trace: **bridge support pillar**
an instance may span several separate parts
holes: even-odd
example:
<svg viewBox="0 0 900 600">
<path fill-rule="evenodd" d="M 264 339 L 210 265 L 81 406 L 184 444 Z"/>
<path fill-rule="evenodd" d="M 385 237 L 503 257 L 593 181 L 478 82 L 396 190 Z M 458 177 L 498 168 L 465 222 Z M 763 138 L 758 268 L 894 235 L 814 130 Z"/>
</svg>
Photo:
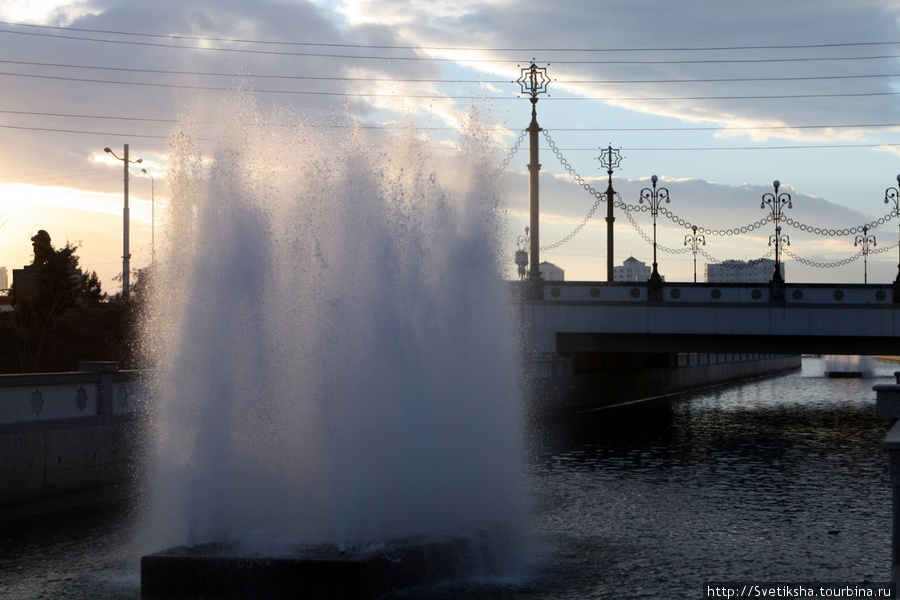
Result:
<svg viewBox="0 0 900 600">
<path fill-rule="evenodd" d="M 92 361 L 90 362 L 78 362 L 80 372 L 96 372 L 100 374 L 98 408 L 98 413 L 102 415 L 104 423 L 109 423 L 112 419 L 114 412 L 114 388 L 113 379 L 114 375 L 119 369 L 119 361 Z"/>
<path fill-rule="evenodd" d="M 769 299 L 771 303 L 784 303 L 785 299 L 784 280 L 773 278 L 769 283 Z"/>
<path fill-rule="evenodd" d="M 889 458 L 890 480 L 892 491 L 892 537 L 891 582 L 897 582 L 900 578 L 900 419 L 900 384 L 880 384 L 873 387 L 876 392 L 876 410 L 878 417 L 893 419 L 893 424 L 886 437 L 882 447 L 888 452 Z M 894 373 L 900 383 L 900 370 Z"/>
<path fill-rule="evenodd" d="M 648 281 L 648 301 L 655 302 L 659 302 L 663 301 L 663 284 L 662 279 L 658 272 L 654 271 Z"/>
</svg>

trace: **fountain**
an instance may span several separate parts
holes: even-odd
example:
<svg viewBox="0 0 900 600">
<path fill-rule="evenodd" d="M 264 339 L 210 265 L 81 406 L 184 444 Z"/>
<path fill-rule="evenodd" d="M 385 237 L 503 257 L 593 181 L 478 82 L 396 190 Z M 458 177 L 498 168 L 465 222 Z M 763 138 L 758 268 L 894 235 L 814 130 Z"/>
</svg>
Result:
<svg viewBox="0 0 900 600">
<path fill-rule="evenodd" d="M 142 544 L 157 551 L 142 558 L 142 593 L 148 597 L 211 596 L 256 592 L 273 598 L 303 590 L 307 597 L 368 597 L 398 586 L 479 575 L 515 566 L 525 514 L 518 353 L 497 251 L 499 190 L 485 136 L 474 121 L 455 154 L 427 149 L 412 131 L 389 137 L 358 128 L 266 127 L 254 111 L 242 106 L 211 157 L 199 155 L 186 134 L 174 137 L 170 158 L 170 205 L 167 258 L 160 264 L 147 344 L 156 363 L 153 448 L 147 454 L 154 473 Z"/>
</svg>

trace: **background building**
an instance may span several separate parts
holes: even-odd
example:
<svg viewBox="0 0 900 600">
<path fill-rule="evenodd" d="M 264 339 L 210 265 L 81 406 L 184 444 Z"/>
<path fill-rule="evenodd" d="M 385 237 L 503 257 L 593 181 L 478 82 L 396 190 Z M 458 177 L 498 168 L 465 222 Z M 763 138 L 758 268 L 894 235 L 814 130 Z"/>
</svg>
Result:
<svg viewBox="0 0 900 600">
<path fill-rule="evenodd" d="M 539 264 L 539 271 L 544 281 L 565 281 L 565 271 L 561 268 L 551 263 L 544 261 Z"/>
<path fill-rule="evenodd" d="M 624 261 L 623 265 L 614 267 L 613 272 L 614 282 L 641 282 L 648 281 L 652 272 L 652 266 L 640 261 L 633 257 L 630 257 Z M 663 275 L 662 279 L 664 282 L 665 278 Z"/>
<path fill-rule="evenodd" d="M 749 262 L 740 260 L 726 260 L 721 263 L 705 264 L 705 281 L 713 283 L 767 283 L 772 279 L 775 261 L 771 259 L 762 259 Z M 780 262 L 780 271 L 783 279 L 785 270 L 785 262 Z"/>
</svg>

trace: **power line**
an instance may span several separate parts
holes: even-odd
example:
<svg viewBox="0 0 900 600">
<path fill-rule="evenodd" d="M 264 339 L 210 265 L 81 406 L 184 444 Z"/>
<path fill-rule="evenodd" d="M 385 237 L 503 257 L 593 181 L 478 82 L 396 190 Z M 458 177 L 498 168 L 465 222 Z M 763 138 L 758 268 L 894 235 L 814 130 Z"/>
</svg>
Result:
<svg viewBox="0 0 900 600">
<path fill-rule="evenodd" d="M 875 144 L 829 144 L 807 145 L 779 146 L 745 146 L 723 147 L 700 147 L 640 148 L 622 148 L 621 150 L 630 152 L 639 151 L 643 152 L 662 151 L 678 152 L 685 151 L 711 151 L 734 150 L 792 150 L 825 149 L 867 148 L 890 147 L 900 147 L 900 143 L 879 143 Z M 560 150 L 573 151 L 587 151 L 596 152 L 599 148 L 568 148 Z"/>
<path fill-rule="evenodd" d="M 100 135 L 105 136 L 128 137 L 151 139 L 156 139 L 167 140 L 172 136 L 138 134 L 130 133 L 103 132 L 66 129 L 20 126 L 6 125 L 0 124 L 0 128 L 18 130 L 51 132 L 56 133 L 78 134 L 85 135 Z"/>
<path fill-rule="evenodd" d="M 365 60 L 450 62 L 457 63 L 484 63 L 519 64 L 522 60 L 455 57 L 453 58 L 429 56 L 387 56 L 339 54 L 320 52 L 293 52 L 269 50 L 204 46 L 193 46 L 124 40 L 112 40 L 44 33 L 0 30 L 0 34 L 9 34 L 55 38 L 89 42 L 212 52 L 245 53 L 260 55 L 289 56 L 299 56 L 323 58 Z M 554 64 L 608 64 L 631 65 L 639 64 L 652 65 L 696 64 L 743 64 L 844 61 L 894 59 L 900 58 L 900 55 L 882 55 L 846 57 L 806 57 L 784 58 L 660 60 L 554 60 Z M 346 45 L 334 45 L 340 47 L 375 50 L 382 49 L 419 51 L 430 49 L 426 47 L 405 46 L 389 47 Z M 647 48 L 624 50 L 620 51 L 651 51 L 664 52 L 676 51 L 680 49 L 659 49 Z M 778 49 L 783 48 L 778 46 L 760 46 L 756 47 L 742 47 L 746 49 Z M 709 48 L 695 48 L 695 50 L 707 50 L 742 49 L 739 47 Z M 491 51 L 475 48 L 459 48 L 458 51 Z M 501 52 L 523 52 L 527 50 L 507 49 L 496 49 Z M 586 49 L 582 51 L 609 52 L 614 50 L 596 49 Z M 583 50 L 574 49 L 554 50 L 560 52 L 578 52 Z M 451 48 L 431 48 L 430 50 L 454 50 Z M 823 47 L 837 47 L 809 45 L 808 48 Z M 158 36 L 167 38 L 180 39 L 175 36 Z M 317 46 L 328 47 L 328 44 L 313 44 Z M 260 41 L 259 44 L 276 43 Z M 530 54 L 537 50 L 527 49 Z M 204 41 L 208 38 L 193 38 Z M 691 49 L 682 47 L 683 52 Z M 298 45 L 302 43 L 290 43 Z"/>
<path fill-rule="evenodd" d="M 307 47 L 331 47 L 367 49 L 457 51 L 508 52 L 545 52 L 590 53 L 704 51 L 808 49 L 900 45 L 900 41 L 839 42 L 814 44 L 797 44 L 722 46 L 622 48 L 523 48 L 457 47 L 356 44 L 312 42 L 295 42 L 178 35 L 174 34 L 157 34 L 111 30 L 103 30 L 0 21 L 0 25 L 111 35 L 134 36 L 164 39 L 174 39 L 196 41 L 205 41 Z"/>
<path fill-rule="evenodd" d="M 89 115 L 26 111 L 0 110 L 0 114 L 11 114 L 33 116 L 86 119 L 113 120 L 134 121 L 173 124 L 180 122 L 178 119 L 171 119 L 140 117 L 129 117 L 105 115 Z M 199 121 L 198 124 L 216 124 L 216 122 L 210 121 Z"/>
<path fill-rule="evenodd" d="M 4 110 L 0 109 L 0 114 L 11 114 L 18 115 L 98 120 L 116 120 L 155 123 L 174 124 L 183 123 L 181 119 L 169 118 L 131 117 L 103 115 L 89 115 L 46 112 L 26 111 Z M 357 128 L 375 130 L 407 130 L 405 125 L 356 125 L 317 124 L 319 125 L 307 125 L 312 128 L 333 129 Z M 449 127 L 419 126 L 416 130 L 439 131 L 458 131 L 457 127 Z M 191 124 L 206 125 L 226 125 L 228 122 L 220 121 L 191 120 Z M 263 122 L 262 125 L 277 127 L 296 127 L 296 123 Z"/>
<path fill-rule="evenodd" d="M 829 144 L 785 146 L 750 146 L 706 147 L 632 148 L 622 148 L 623 151 L 666 151 L 670 152 L 691 151 L 712 151 L 779 150 L 833 149 L 891 147 L 900 147 L 900 143 L 880 143 L 878 144 Z M 9 129 L 98 136 L 110 136 L 168 140 L 171 136 L 92 131 L 54 128 L 17 126 L 0 124 L 0 128 Z M 576 152 L 587 151 L 596 152 L 599 148 L 560 148 L 561 151 Z M 197 138 L 201 141 L 213 141 L 207 138 Z M 436 149 L 447 149 L 443 146 L 432 146 Z M 385 129 L 381 127 L 370 127 L 378 129 Z"/>
<path fill-rule="evenodd" d="M 637 128 L 622 127 L 616 128 L 551 128 L 556 132 L 583 133 L 606 132 L 674 132 L 703 131 L 742 131 L 775 130 L 843 129 L 875 129 L 900 127 L 900 123 L 867 123 L 865 124 L 820 124 L 743 126 L 739 127 L 717 126 L 661 127 Z M 172 124 L 180 123 L 180 119 L 166 118 L 133 117 L 106 115 L 74 114 L 49 112 L 7 110 L 0 109 L 0 114 L 99 120 L 115 120 Z M 406 130 L 404 125 L 352 125 L 366 129 L 391 130 Z M 441 131 L 458 131 L 454 127 L 420 126 L 416 130 Z M 310 125 L 318 128 L 346 128 L 351 126 L 345 125 L 324 124 L 326 125 Z M 210 125 L 222 125 L 227 123 L 220 121 L 192 121 L 192 123 Z M 295 123 L 262 123 L 267 126 L 286 127 L 295 127 Z M 510 128 L 500 128 L 509 131 L 517 131 Z"/>
<path fill-rule="evenodd" d="M 362 82 L 464 84 L 508 84 L 509 80 L 474 79 L 470 80 L 431 78 L 366 78 L 323 76 L 278 75 L 243 73 L 240 74 L 196 71 L 181 71 L 88 65 L 7 60 L 0 60 L 0 64 L 7 64 L 72 69 L 82 69 L 147 74 L 223 77 L 245 79 L 269 79 L 313 81 Z M 575 84 L 579 85 L 592 84 L 618 85 L 629 84 L 658 84 L 715 83 L 813 81 L 828 80 L 863 79 L 894 78 L 900 77 L 900 73 L 882 73 L 880 74 L 866 74 L 778 77 L 726 78 L 665 79 L 653 80 L 567 80 L 563 79 L 553 80 L 557 84 Z"/>
<path fill-rule="evenodd" d="M 55 63 L 47 63 L 24 61 L 0 60 L 0 63 L 72 69 L 85 69 L 131 73 L 173 75 L 223 77 L 243 79 L 273 79 L 311 81 L 370 82 L 435 83 L 482 83 L 505 84 L 510 82 L 507 80 L 450 80 L 438 78 L 368 78 L 321 76 L 312 76 L 226 73 L 193 71 L 180 71 L 115 67 L 108 67 L 93 65 L 79 65 Z M 894 75 L 885 75 L 891 77 Z"/>
<path fill-rule="evenodd" d="M 682 127 L 610 128 L 553 128 L 552 131 L 573 132 L 678 132 L 701 131 L 746 131 L 769 130 L 798 130 L 821 129 L 838 129 L 845 128 L 854 129 L 887 128 L 900 127 L 900 123 L 882 123 L 878 124 L 834 124 L 812 125 L 767 125 L 734 127 L 722 126 L 694 126 Z"/>
<path fill-rule="evenodd" d="M 20 77 L 97 84 L 120 85 L 130 85 L 150 87 L 212 91 L 242 91 L 250 93 L 326 96 L 351 97 L 393 97 L 431 99 L 450 99 L 473 100 L 484 99 L 484 96 L 443 96 L 436 94 L 405 94 L 375 93 L 335 92 L 300 90 L 279 90 L 208 86 L 146 82 L 138 81 L 132 82 L 126 81 L 104 80 L 61 76 L 0 72 L 0 76 Z M 516 96 L 494 98 L 504 100 L 514 100 L 521 99 Z"/>
<path fill-rule="evenodd" d="M 785 94 L 750 96 L 633 96 L 573 97 L 553 98 L 557 101 L 665 101 L 690 100 L 751 100 L 837 98 L 892 96 L 900 95 L 900 92 L 880 91 L 876 92 L 823 93 L 817 94 Z M 496 96 L 492 97 L 468 95 L 462 96 L 431 94 L 406 94 L 362 92 L 335 92 L 300 90 L 242 89 L 243 92 L 266 94 L 325 96 L 370 98 L 371 97 L 461 100 L 520 100 L 520 96 Z M 130 85 L 151 87 L 215 91 L 237 91 L 237 88 L 144 82 L 133 82 L 19 73 L 0 72 L 0 76 L 18 77 L 110 85 Z"/>
</svg>

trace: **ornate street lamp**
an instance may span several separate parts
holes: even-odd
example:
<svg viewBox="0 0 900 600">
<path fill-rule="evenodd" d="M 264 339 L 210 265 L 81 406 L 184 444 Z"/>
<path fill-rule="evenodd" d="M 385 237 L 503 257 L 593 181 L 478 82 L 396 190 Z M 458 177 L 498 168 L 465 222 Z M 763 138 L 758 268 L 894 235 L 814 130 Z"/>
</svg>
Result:
<svg viewBox="0 0 900 600">
<path fill-rule="evenodd" d="M 885 193 L 885 197 L 884 202 L 887 204 L 890 200 L 895 205 L 890 215 L 896 218 L 900 218 L 900 190 L 897 188 L 888 188 Z M 898 291 L 900 291 L 900 259 L 898 259 L 898 273 L 894 283 L 894 290 L 895 302 L 900 302 L 900 298 L 898 298 Z M 896 176 L 899 185 L 900 183 L 900 175 Z M 898 244 L 898 248 L 900 248 L 900 244 Z"/>
<path fill-rule="evenodd" d="M 110 154 L 124 163 L 124 197 L 123 220 L 123 299 L 127 301 L 129 299 L 130 287 L 130 250 L 129 246 L 130 230 L 129 195 L 129 164 L 139 164 L 143 160 L 139 158 L 133 162 L 129 158 L 129 145 L 124 143 L 124 157 L 119 157 L 108 147 L 104 148 L 105 152 Z"/>
<path fill-rule="evenodd" d="M 772 211 L 772 215 L 776 233 L 774 236 L 770 236 L 769 241 L 770 247 L 774 241 L 775 249 L 775 265 L 772 279 L 772 283 L 779 284 L 783 284 L 784 280 L 781 273 L 780 254 L 780 250 L 783 242 L 790 246 L 788 235 L 781 236 L 781 224 L 783 207 L 792 208 L 791 195 L 785 192 L 779 194 L 780 181 L 776 180 L 773 183 L 774 193 L 765 193 L 762 197 L 761 208 L 765 209 L 767 204 Z"/>
<path fill-rule="evenodd" d="M 857 235 L 854 242 L 855 247 L 860 246 L 864 262 L 864 284 L 867 284 L 867 256 L 869 252 L 870 243 L 873 246 L 877 245 L 874 235 L 868 235 L 869 228 L 866 224 L 863 228 L 863 232 L 861 235 Z"/>
<path fill-rule="evenodd" d="M 666 188 L 657 188 L 658 176 L 654 174 L 651 178 L 652 188 L 645 188 L 641 191 L 639 203 L 643 203 L 647 201 L 649 205 L 653 223 L 653 260 L 652 269 L 648 291 L 648 297 L 652 300 L 662 300 L 662 285 L 660 275 L 658 271 L 657 254 L 657 226 L 656 222 L 660 204 L 664 201 L 669 204 L 669 194 Z"/>
<path fill-rule="evenodd" d="M 141 168 L 142 173 L 151 179 L 151 264 L 155 264 L 155 179 L 145 168 Z"/>
<path fill-rule="evenodd" d="M 783 277 L 780 272 L 779 249 L 785 245 L 790 246 L 790 240 L 788 235 L 781 235 L 782 228 L 778 224 L 775 235 L 769 236 L 769 246 L 775 246 L 775 254 L 776 258 L 775 275 L 773 275 L 773 282 L 775 279 L 776 274 L 778 281 L 783 283 Z"/>
<path fill-rule="evenodd" d="M 538 67 L 533 61 L 529 67 L 521 69 L 522 73 L 517 81 L 520 85 L 523 94 L 529 94 L 532 105 L 532 119 L 528 128 L 530 149 L 530 161 L 528 165 L 530 176 L 529 184 L 530 198 L 530 225 L 531 237 L 530 242 L 531 258 L 528 279 L 533 282 L 541 281 L 539 262 L 539 172 L 540 168 L 538 146 L 538 133 L 542 130 L 537 123 L 536 108 L 539 94 L 546 93 L 549 80 L 546 74 L 546 68 Z"/>
<path fill-rule="evenodd" d="M 614 208 L 614 190 L 612 186 L 612 174 L 614 169 L 619 167 L 622 157 L 618 150 L 609 145 L 598 158 L 602 166 L 606 168 L 608 176 L 608 187 L 606 192 L 607 200 L 607 218 L 606 216 L 608 234 L 607 237 L 607 282 L 613 282 L 614 280 Z"/>
<path fill-rule="evenodd" d="M 525 235 L 520 235 L 517 240 L 517 249 L 515 253 L 515 263 L 518 268 L 518 274 L 521 280 L 525 280 L 527 273 L 527 268 L 529 261 L 527 248 L 530 242 L 529 231 L 529 227 L 525 226 Z"/>
<path fill-rule="evenodd" d="M 705 247 L 706 243 L 704 234 L 697 234 L 698 228 L 695 224 L 692 228 L 692 233 L 685 236 L 685 240 L 684 245 L 686 246 L 690 245 L 693 256 L 693 260 L 694 282 L 697 283 L 697 255 L 699 251 L 699 247 L 702 243 Z"/>
</svg>

